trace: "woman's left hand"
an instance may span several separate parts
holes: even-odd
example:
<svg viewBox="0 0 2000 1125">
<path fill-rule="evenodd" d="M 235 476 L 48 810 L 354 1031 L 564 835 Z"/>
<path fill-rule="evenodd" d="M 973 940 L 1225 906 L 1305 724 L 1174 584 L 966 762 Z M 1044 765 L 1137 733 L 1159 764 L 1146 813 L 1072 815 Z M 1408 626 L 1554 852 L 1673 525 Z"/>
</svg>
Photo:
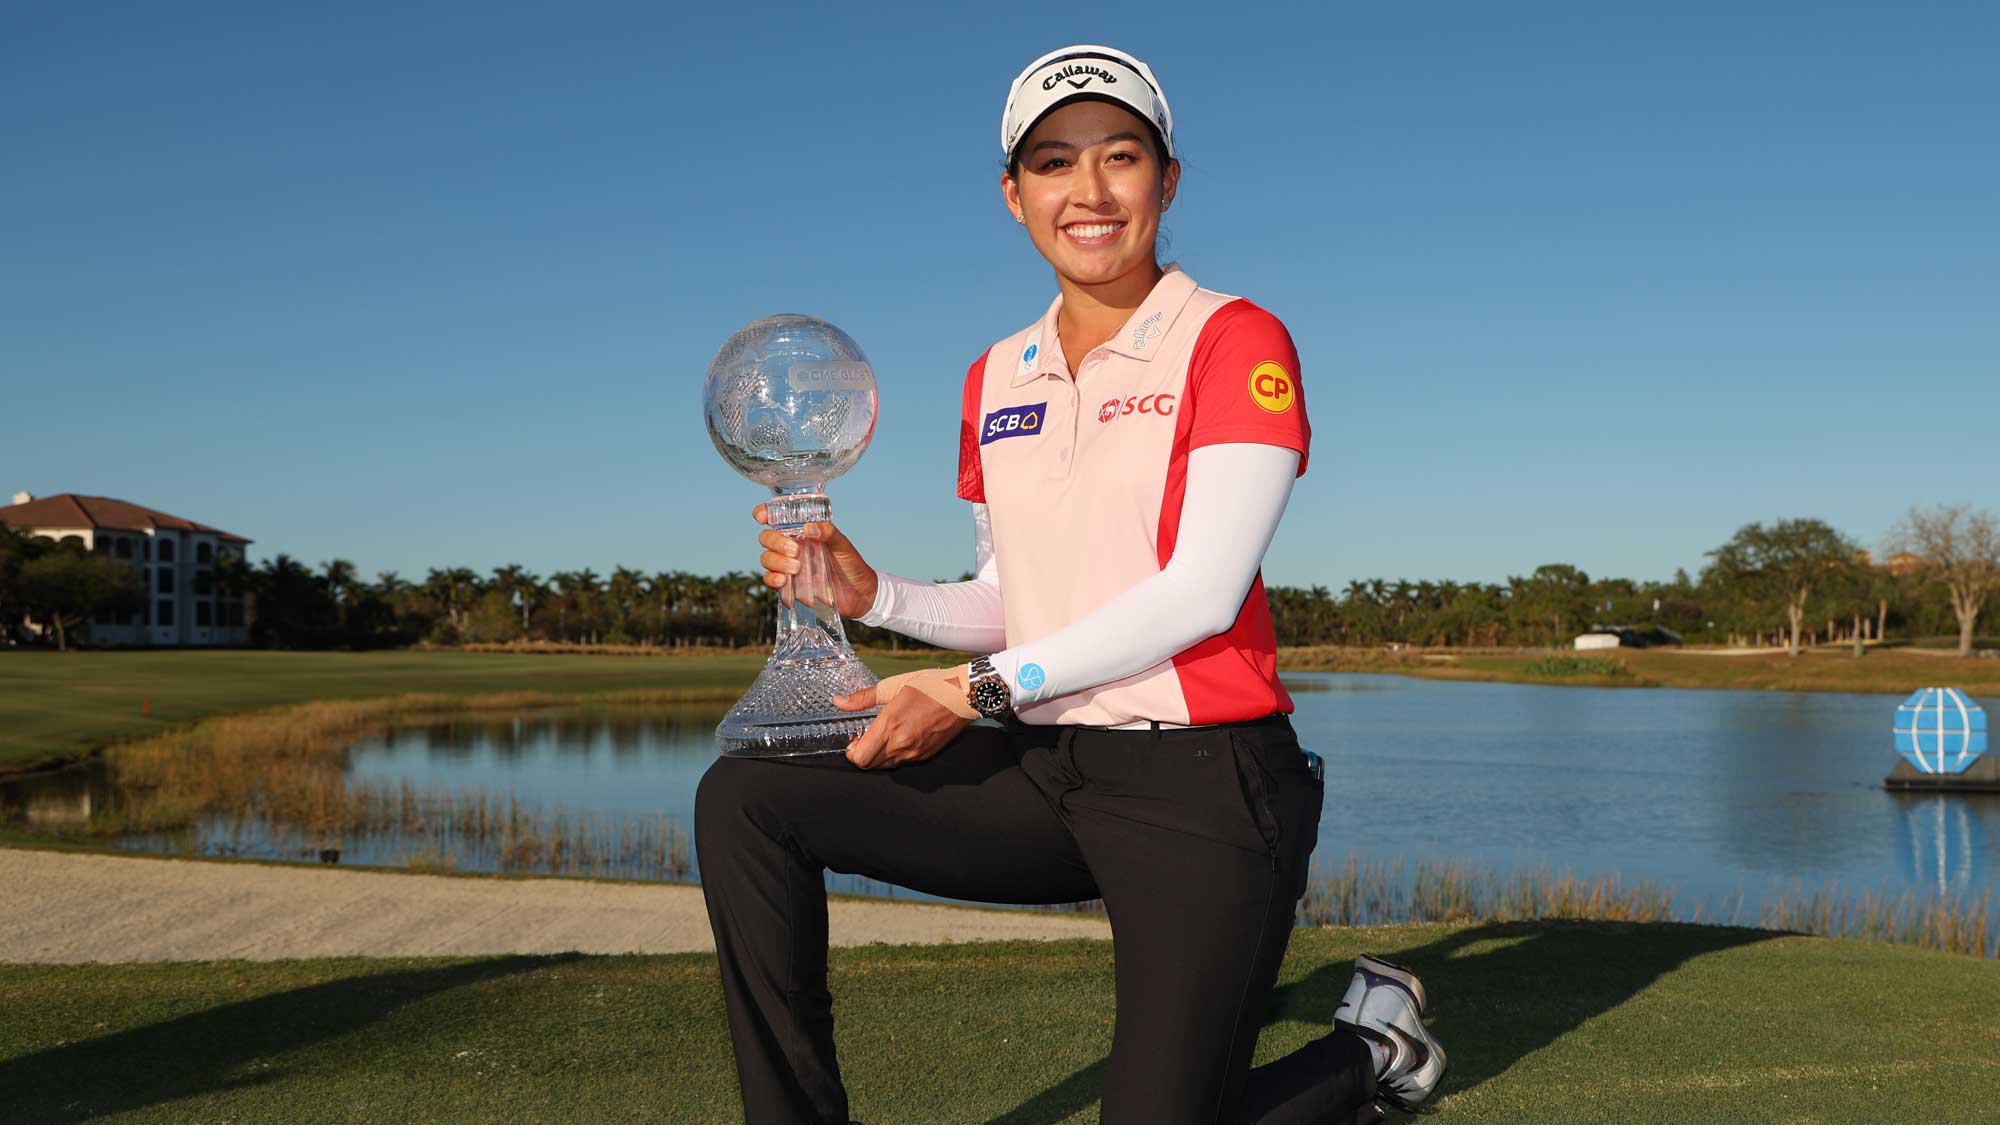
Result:
<svg viewBox="0 0 2000 1125">
<path fill-rule="evenodd" d="M 865 731 L 851 742 L 845 755 L 859 769 L 888 768 L 933 757 L 979 717 L 967 700 L 965 671 L 962 667 L 930 669 L 896 675 L 880 681 L 875 687 L 833 698 L 834 704 L 844 710 L 857 711 L 880 705 L 881 710 Z"/>
</svg>

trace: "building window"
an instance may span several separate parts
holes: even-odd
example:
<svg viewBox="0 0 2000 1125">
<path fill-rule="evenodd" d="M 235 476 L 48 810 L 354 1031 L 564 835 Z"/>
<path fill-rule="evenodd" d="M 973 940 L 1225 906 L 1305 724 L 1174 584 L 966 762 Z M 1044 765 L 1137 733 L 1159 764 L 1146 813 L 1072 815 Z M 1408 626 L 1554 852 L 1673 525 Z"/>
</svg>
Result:
<svg viewBox="0 0 2000 1125">
<path fill-rule="evenodd" d="M 161 539 L 157 545 L 157 557 L 159 561 L 166 562 L 174 561 L 174 542 L 170 539 Z"/>
<path fill-rule="evenodd" d="M 174 623 L 174 603 L 168 600 L 159 600 L 155 605 L 155 621 L 157 625 L 164 627 L 171 627 Z"/>
<path fill-rule="evenodd" d="M 175 568 L 162 566 L 156 569 L 157 593 L 170 595 L 174 593 L 175 587 L 174 580 Z"/>
<path fill-rule="evenodd" d="M 103 554 L 108 554 L 111 549 L 111 542 L 106 538 L 100 536 L 95 538 L 93 542 L 93 549 L 94 553 Z"/>
<path fill-rule="evenodd" d="M 203 564 L 210 564 L 213 560 L 213 547 L 204 541 L 196 546 L 196 562 Z"/>
<path fill-rule="evenodd" d="M 195 605 L 196 616 L 195 623 L 197 627 L 209 627 L 212 623 L 212 612 L 211 603 L 207 601 L 197 601 Z"/>
<path fill-rule="evenodd" d="M 133 544 L 129 538 L 121 537 L 115 541 L 116 558 L 128 560 L 133 559 Z"/>
<path fill-rule="evenodd" d="M 197 596 L 207 597 L 213 593 L 214 577 L 212 571 L 200 570 L 195 574 L 194 591 Z"/>
<path fill-rule="evenodd" d="M 80 547 L 84 545 L 81 537 L 76 535 L 68 535 L 60 538 L 58 541 L 60 545 Z"/>
</svg>

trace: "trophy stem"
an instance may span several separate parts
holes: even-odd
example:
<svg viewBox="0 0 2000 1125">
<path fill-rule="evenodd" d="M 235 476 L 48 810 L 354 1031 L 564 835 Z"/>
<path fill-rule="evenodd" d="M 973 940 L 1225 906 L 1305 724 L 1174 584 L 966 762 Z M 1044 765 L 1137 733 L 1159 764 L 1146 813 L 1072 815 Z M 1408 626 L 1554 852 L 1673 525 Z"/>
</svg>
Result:
<svg viewBox="0 0 2000 1125">
<path fill-rule="evenodd" d="M 830 506 L 824 493 L 815 488 L 779 489 L 767 505 L 768 525 L 799 542 L 801 568 L 779 592 L 774 648 L 767 664 L 747 694 L 732 708 L 716 732 L 722 754 L 733 756 L 775 757 L 844 751 L 849 741 L 864 730 L 876 711 L 848 712 L 833 706 L 832 697 L 875 685 L 877 679 L 851 650 L 836 603 L 831 559 L 823 540 L 800 538 L 805 525 L 830 519 Z"/>
<path fill-rule="evenodd" d="M 779 530 L 799 544 L 801 569 L 781 590 L 775 635 L 777 652 L 792 659 L 812 659 L 852 653 L 844 635 L 844 624 L 835 604 L 831 559 L 822 540 L 801 538 L 805 525 L 830 519 L 830 505 L 823 492 L 779 492 L 767 505 L 770 527 Z"/>
</svg>

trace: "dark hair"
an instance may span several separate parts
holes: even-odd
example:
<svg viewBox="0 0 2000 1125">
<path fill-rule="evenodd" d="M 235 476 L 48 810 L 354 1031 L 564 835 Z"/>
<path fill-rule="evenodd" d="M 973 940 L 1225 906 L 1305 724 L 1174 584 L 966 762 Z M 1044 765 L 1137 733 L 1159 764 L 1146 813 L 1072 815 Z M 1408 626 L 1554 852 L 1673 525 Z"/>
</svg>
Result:
<svg viewBox="0 0 2000 1125">
<path fill-rule="evenodd" d="M 1164 140 L 1156 124 L 1132 111 L 1131 107 L 1122 101 L 1102 96 L 1083 95 L 1060 104 L 1067 105 L 1082 101 L 1101 101 L 1125 110 L 1143 123 L 1155 157 L 1164 172 L 1170 161 Z M 1040 117 L 1022 132 L 1021 140 L 1017 142 L 1013 152 L 1009 153 L 1003 163 L 1004 172 L 1018 180 L 1020 167 L 1020 151 L 1028 136 L 1040 122 Z"/>
</svg>

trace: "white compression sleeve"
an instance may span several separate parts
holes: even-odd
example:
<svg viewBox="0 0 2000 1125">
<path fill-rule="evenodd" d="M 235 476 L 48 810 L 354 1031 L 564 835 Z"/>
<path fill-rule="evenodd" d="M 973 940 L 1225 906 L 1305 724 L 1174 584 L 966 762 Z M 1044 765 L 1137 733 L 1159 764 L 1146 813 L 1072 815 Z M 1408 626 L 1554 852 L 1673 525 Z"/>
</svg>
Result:
<svg viewBox="0 0 2000 1125">
<path fill-rule="evenodd" d="M 985 504 L 974 505 L 975 577 L 968 582 L 934 583 L 913 580 L 877 571 L 878 590 L 874 604 L 859 620 L 865 624 L 884 627 L 910 637 L 947 648 L 984 653 L 1006 646 L 1004 608 L 993 549 L 990 517 Z"/>
<path fill-rule="evenodd" d="M 992 663 L 1012 689 L 1016 707 L 1095 687 L 1141 672 L 1230 627 L 1241 610 L 1290 495 L 1300 459 L 1296 451 L 1268 444 L 1230 443 L 1200 447 L 1190 452 L 1179 534 L 1172 556 L 1160 572 L 1144 579 L 1088 615 L 1044 637 L 995 654 Z M 1040 667 L 1039 684 L 1023 687 L 1019 670 L 1030 663 Z"/>
</svg>

